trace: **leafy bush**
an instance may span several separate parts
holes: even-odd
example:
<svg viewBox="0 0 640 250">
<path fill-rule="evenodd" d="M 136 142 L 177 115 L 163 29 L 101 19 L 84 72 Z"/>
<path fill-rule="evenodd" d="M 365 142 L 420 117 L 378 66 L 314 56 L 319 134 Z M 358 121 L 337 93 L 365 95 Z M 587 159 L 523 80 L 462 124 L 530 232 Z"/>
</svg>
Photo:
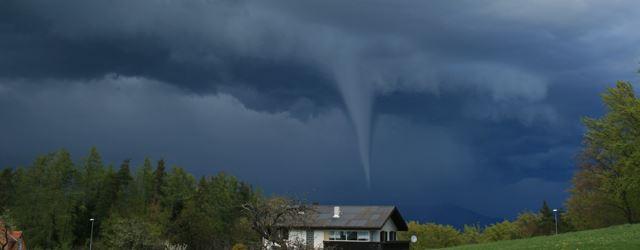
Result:
<svg viewBox="0 0 640 250">
<path fill-rule="evenodd" d="M 138 218 L 115 218 L 108 221 L 104 224 L 105 228 L 103 230 L 103 245 L 111 249 L 160 249 L 162 244 L 160 239 L 161 233 L 161 227 L 150 222 L 142 220 Z"/>
<path fill-rule="evenodd" d="M 482 242 L 482 231 L 479 225 L 465 225 L 463 229 L 462 236 L 461 234 L 463 244 L 474 244 Z"/>
<path fill-rule="evenodd" d="M 535 236 L 540 231 L 539 226 L 541 223 L 541 217 L 539 214 L 527 211 L 527 212 L 520 213 L 518 217 L 514 222 L 518 229 L 520 237 L 526 238 Z"/>
<path fill-rule="evenodd" d="M 416 222 L 408 222 L 409 230 L 401 235 L 403 239 L 407 239 L 414 235 L 418 236 L 418 242 L 411 245 L 411 249 L 441 248 L 459 245 L 463 243 L 463 239 L 461 233 L 453 227 L 449 225 L 441 225 L 429 223 L 430 224 L 420 224 Z"/>
<path fill-rule="evenodd" d="M 508 240 L 521 238 L 520 232 L 516 224 L 507 220 L 499 223 L 496 223 L 486 228 L 483 233 L 483 240 L 488 242 L 489 241 L 493 241 Z"/>
</svg>

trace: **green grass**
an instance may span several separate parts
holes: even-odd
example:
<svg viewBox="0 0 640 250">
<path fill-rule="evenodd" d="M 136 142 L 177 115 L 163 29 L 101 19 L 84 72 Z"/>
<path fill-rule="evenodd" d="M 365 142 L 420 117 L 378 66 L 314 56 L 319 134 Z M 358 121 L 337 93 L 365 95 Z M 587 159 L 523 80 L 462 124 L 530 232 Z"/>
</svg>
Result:
<svg viewBox="0 0 640 250">
<path fill-rule="evenodd" d="M 446 249 L 467 250 L 504 249 L 570 249 L 574 250 L 579 249 L 640 249 L 640 223 L 633 225 L 624 225 L 601 229 L 577 232 L 563 234 L 551 236 L 544 236 L 525 239 L 495 242 L 482 244 L 460 246 Z"/>
</svg>

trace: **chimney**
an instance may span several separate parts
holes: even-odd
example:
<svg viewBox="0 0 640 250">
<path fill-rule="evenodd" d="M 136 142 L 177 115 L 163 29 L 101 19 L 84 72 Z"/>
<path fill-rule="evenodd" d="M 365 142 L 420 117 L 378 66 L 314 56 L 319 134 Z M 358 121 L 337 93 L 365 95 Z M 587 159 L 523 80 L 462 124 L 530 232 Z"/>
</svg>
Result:
<svg viewBox="0 0 640 250">
<path fill-rule="evenodd" d="M 334 213 L 333 218 L 340 218 L 340 212 L 341 214 L 340 207 L 338 206 L 334 206 Z"/>
</svg>

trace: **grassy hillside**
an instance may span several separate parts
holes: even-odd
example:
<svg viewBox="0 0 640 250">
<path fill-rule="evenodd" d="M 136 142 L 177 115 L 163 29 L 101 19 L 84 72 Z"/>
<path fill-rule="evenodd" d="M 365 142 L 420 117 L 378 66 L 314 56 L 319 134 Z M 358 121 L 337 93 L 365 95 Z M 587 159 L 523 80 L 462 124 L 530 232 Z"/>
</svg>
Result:
<svg viewBox="0 0 640 250">
<path fill-rule="evenodd" d="M 484 244 L 470 245 L 461 246 L 447 249 L 474 250 L 497 249 L 569 249 L 573 250 L 580 249 L 640 249 L 640 224 L 634 225 L 624 225 L 601 229 L 562 234 L 555 236 L 549 236 L 537 237 L 526 239 L 496 242 Z"/>
</svg>

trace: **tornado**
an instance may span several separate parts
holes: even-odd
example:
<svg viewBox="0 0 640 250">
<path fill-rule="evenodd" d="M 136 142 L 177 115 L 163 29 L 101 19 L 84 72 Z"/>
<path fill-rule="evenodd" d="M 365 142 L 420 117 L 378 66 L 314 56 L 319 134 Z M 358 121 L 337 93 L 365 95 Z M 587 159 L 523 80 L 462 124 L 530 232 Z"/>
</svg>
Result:
<svg viewBox="0 0 640 250">
<path fill-rule="evenodd" d="M 367 188 L 371 187 L 370 167 L 371 163 L 371 140 L 372 114 L 374 94 L 373 84 L 363 80 L 358 71 L 352 66 L 346 66 L 336 70 L 336 77 L 338 88 L 343 100 L 348 116 L 355 131 L 360 159 L 362 165 Z"/>
</svg>

